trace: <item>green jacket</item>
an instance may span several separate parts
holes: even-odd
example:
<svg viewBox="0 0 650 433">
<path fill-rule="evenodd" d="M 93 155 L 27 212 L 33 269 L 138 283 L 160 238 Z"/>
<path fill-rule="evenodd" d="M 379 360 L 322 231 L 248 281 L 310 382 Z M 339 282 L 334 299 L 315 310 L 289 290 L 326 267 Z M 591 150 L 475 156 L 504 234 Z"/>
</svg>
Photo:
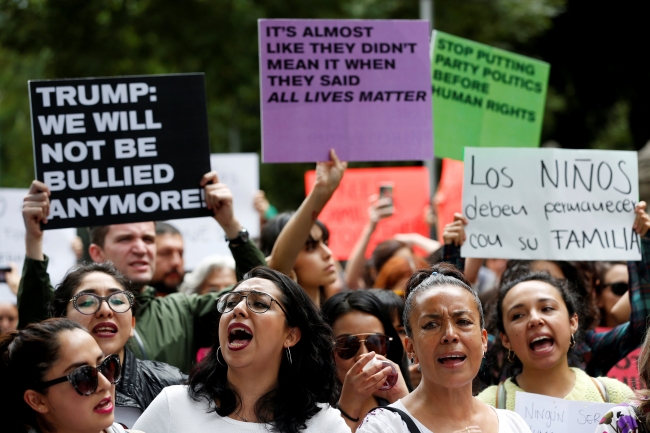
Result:
<svg viewBox="0 0 650 433">
<path fill-rule="evenodd" d="M 136 318 L 136 337 L 129 340 L 127 346 L 138 358 L 164 362 L 177 367 L 187 374 L 190 370 L 198 348 L 210 346 L 216 333 L 217 300 L 224 291 L 202 295 L 188 295 L 181 293 L 174 293 L 164 297 L 156 297 L 154 288 L 147 286 L 136 296 L 135 314 Z M 27 324 L 41 321 L 48 318 L 48 305 L 53 297 L 53 289 L 47 272 L 48 258 L 42 261 L 25 258 L 21 281 L 18 293 L 19 329 L 23 329 Z M 237 279 L 241 279 L 243 274 L 255 267 L 266 264 L 262 254 L 251 240 L 247 244 L 230 248 L 237 266 Z"/>
</svg>

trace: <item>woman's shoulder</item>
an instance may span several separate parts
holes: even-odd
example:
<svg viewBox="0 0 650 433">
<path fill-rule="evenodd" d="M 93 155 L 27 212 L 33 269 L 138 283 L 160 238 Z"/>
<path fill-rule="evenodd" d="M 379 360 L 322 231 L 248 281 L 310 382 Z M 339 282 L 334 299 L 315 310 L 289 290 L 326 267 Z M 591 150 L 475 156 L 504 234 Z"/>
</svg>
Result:
<svg viewBox="0 0 650 433">
<path fill-rule="evenodd" d="M 572 368 L 576 376 L 576 382 L 574 388 L 566 398 L 570 400 L 579 400 L 600 402 L 604 401 L 603 393 L 600 387 L 603 386 L 607 392 L 609 402 L 615 404 L 631 400 L 634 396 L 634 392 L 625 384 L 615 379 L 607 377 L 603 377 L 593 378 L 579 368 Z"/>
<path fill-rule="evenodd" d="M 491 406 L 496 407 L 497 403 L 497 395 L 498 385 L 493 385 L 488 387 L 479 393 L 476 397 L 481 401 Z"/>
<path fill-rule="evenodd" d="M 496 413 L 499 420 L 499 433 L 526 433 L 530 432 L 530 428 L 519 414 L 513 411 L 504 409 L 495 409 Z"/>
<path fill-rule="evenodd" d="M 630 433 L 634 433 L 638 431 L 638 421 L 635 407 L 626 403 L 624 403 L 614 407 L 604 415 L 596 429 L 596 433 L 617 433 L 621 431 L 629 431 Z"/>
<path fill-rule="evenodd" d="M 399 413 L 394 412 L 387 408 L 380 407 L 367 414 L 367 415 L 359 426 L 356 432 L 363 433 L 410 433 L 408 427 Z M 400 400 L 388 406 L 402 411 L 411 418 L 422 433 L 432 433 L 409 413 Z"/>
<path fill-rule="evenodd" d="M 350 429 L 349 428 L 341 416 L 339 410 L 325 403 L 319 403 L 318 406 L 321 410 L 307 421 L 307 428 L 305 431 L 309 433 L 316 432 L 339 433 L 349 433 Z"/>
</svg>

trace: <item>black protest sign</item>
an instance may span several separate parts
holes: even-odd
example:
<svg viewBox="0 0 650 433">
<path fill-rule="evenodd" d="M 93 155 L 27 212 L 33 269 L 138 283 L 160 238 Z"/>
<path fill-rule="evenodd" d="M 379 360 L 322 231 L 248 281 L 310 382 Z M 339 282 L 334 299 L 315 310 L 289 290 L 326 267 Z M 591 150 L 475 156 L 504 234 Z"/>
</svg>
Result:
<svg viewBox="0 0 650 433">
<path fill-rule="evenodd" d="M 210 169 L 210 157 L 204 74 L 167 75 L 30 81 L 29 85 L 36 178 L 50 186 L 51 202 L 49 220 L 44 229 L 100 225 L 204 216 L 212 214 L 205 207 L 200 180 Z"/>
</svg>

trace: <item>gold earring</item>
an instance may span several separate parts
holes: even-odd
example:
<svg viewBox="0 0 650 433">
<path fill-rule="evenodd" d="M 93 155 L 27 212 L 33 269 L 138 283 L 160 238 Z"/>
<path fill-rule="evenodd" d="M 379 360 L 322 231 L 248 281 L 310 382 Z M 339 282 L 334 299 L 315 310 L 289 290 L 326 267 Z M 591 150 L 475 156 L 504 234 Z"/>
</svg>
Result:
<svg viewBox="0 0 650 433">
<path fill-rule="evenodd" d="M 515 353 L 510 350 L 508 350 L 508 353 L 507 358 L 509 362 L 514 362 L 514 357 L 513 354 Z"/>
<path fill-rule="evenodd" d="M 570 342 L 570 346 L 568 347 L 573 348 L 576 344 L 576 342 L 573 334 L 571 334 Z"/>
</svg>

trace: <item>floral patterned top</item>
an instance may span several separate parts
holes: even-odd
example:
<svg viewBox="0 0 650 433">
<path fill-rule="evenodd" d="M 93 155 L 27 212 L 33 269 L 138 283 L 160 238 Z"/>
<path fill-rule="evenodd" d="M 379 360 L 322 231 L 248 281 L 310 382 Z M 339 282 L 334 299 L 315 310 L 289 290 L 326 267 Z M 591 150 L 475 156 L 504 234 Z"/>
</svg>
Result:
<svg viewBox="0 0 650 433">
<path fill-rule="evenodd" d="M 625 403 L 621 403 L 613 408 L 601 419 L 599 424 L 596 429 L 596 433 L 647 433 L 648 431 L 642 421 L 638 419 L 638 407 Z"/>
</svg>

